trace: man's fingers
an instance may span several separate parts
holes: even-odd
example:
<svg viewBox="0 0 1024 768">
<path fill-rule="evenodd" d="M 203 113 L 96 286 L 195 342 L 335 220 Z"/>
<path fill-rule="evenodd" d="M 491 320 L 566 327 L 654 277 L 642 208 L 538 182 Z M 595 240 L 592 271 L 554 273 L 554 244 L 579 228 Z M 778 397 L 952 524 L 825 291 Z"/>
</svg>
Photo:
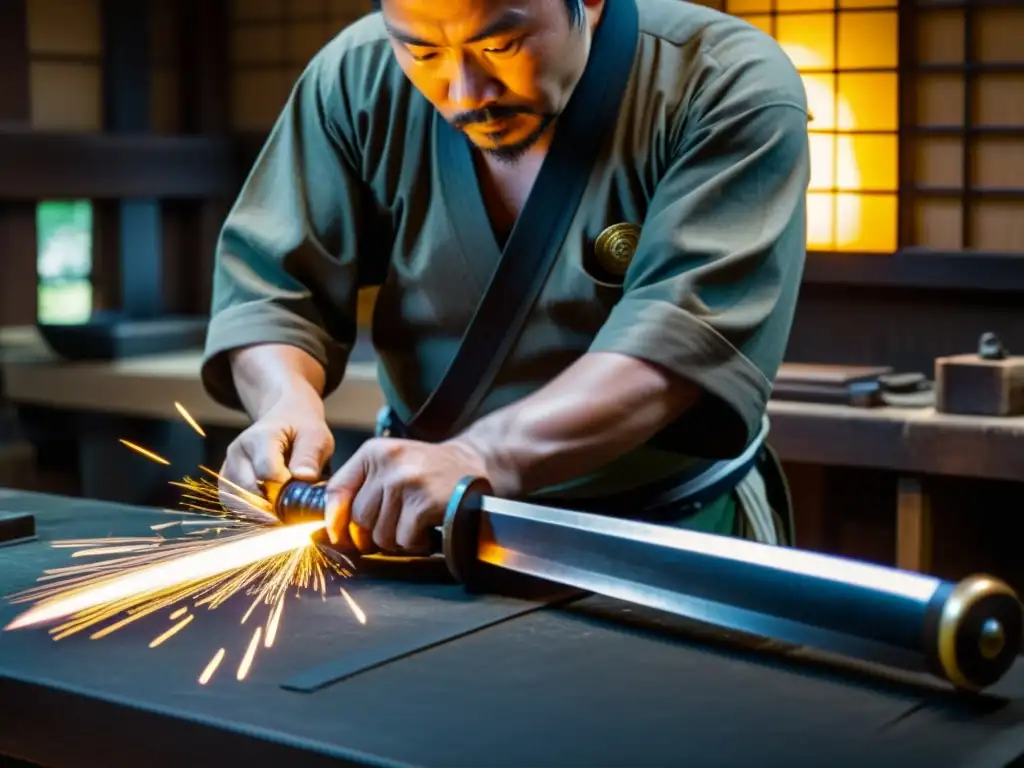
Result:
<svg viewBox="0 0 1024 768">
<path fill-rule="evenodd" d="M 261 491 L 251 464 L 240 455 L 229 452 L 229 457 L 222 467 L 220 474 L 221 478 L 218 484 L 218 493 L 220 502 L 225 509 L 235 514 L 243 516 L 252 516 L 257 509 L 247 498 L 247 493 L 259 496 Z"/>
<path fill-rule="evenodd" d="M 296 435 L 292 444 L 287 468 L 291 476 L 298 479 L 313 482 L 319 479 L 323 468 L 334 451 L 334 438 L 328 427 L 324 424 L 317 427 L 308 427 L 299 430 Z"/>
<path fill-rule="evenodd" d="M 280 484 L 287 482 L 291 477 L 284 459 L 286 447 L 283 436 L 258 432 L 254 432 L 240 439 L 240 448 L 249 460 L 256 476 L 259 481 Z"/>
<path fill-rule="evenodd" d="M 329 480 L 326 485 L 326 515 L 328 535 L 333 545 L 347 541 L 347 527 L 353 519 L 353 504 L 367 477 L 367 469 L 364 450 L 360 447 Z"/>
<path fill-rule="evenodd" d="M 328 490 L 325 513 L 325 525 L 329 541 L 335 546 L 352 547 L 352 542 L 348 532 L 351 518 L 351 508 L 352 496 L 346 489 Z"/>
<path fill-rule="evenodd" d="M 396 552 L 399 548 L 396 536 L 396 532 L 402 509 L 402 502 L 401 495 L 390 488 L 385 488 L 382 492 L 382 497 L 376 521 L 373 529 L 373 541 L 378 548 L 385 552 Z"/>
<path fill-rule="evenodd" d="M 378 483 L 366 482 L 354 496 L 351 507 L 351 523 L 368 532 L 374 531 L 380 514 L 383 501 L 383 489 Z"/>
<path fill-rule="evenodd" d="M 415 554 L 426 554 L 429 549 L 429 541 L 428 530 L 436 524 L 423 509 L 412 506 L 408 506 L 401 510 L 401 515 L 397 522 L 395 534 L 397 546 L 404 551 Z"/>
</svg>

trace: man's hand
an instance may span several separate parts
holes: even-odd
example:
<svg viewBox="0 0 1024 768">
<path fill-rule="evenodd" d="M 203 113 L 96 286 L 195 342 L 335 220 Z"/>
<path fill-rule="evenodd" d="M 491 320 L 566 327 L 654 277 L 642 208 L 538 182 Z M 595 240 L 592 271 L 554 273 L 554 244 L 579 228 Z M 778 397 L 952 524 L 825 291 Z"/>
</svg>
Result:
<svg viewBox="0 0 1024 768">
<path fill-rule="evenodd" d="M 471 447 L 455 442 L 432 444 L 400 439 L 375 438 L 366 442 L 329 481 L 326 522 L 328 535 L 332 543 L 346 540 L 349 521 L 370 534 L 378 549 L 388 552 L 425 553 L 429 529 L 442 524 L 447 504 L 459 481 L 467 475 L 488 478 L 483 460 Z"/>
<path fill-rule="evenodd" d="M 282 484 L 293 478 L 313 482 L 319 479 L 323 468 L 334 451 L 334 440 L 326 422 L 323 403 L 318 393 L 309 385 L 299 384 L 277 398 L 264 413 L 229 446 L 221 474 L 227 481 L 261 497 L 266 488 Z M 241 512 L 237 498 L 241 494 L 228 483 L 221 483 L 221 498 L 226 507 Z"/>
</svg>

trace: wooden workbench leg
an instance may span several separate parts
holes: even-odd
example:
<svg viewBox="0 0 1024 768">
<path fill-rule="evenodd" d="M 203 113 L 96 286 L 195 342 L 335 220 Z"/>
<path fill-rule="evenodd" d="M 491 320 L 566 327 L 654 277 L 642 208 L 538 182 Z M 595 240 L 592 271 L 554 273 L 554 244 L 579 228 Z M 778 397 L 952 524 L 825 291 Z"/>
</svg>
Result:
<svg viewBox="0 0 1024 768">
<path fill-rule="evenodd" d="M 898 484 L 896 552 L 896 566 L 902 569 L 926 573 L 930 572 L 932 565 L 932 510 L 929 496 L 920 478 L 912 477 L 899 477 Z"/>
</svg>

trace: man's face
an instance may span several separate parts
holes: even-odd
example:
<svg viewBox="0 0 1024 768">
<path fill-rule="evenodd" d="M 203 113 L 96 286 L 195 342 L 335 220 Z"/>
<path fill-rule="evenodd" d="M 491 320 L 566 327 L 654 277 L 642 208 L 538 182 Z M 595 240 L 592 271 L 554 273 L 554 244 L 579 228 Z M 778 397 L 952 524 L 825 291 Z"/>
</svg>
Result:
<svg viewBox="0 0 1024 768">
<path fill-rule="evenodd" d="M 477 147 L 500 158 L 513 160 L 532 146 L 564 108 L 586 64 L 593 22 L 597 21 L 591 7 L 580 26 L 572 21 L 564 0 L 383 0 L 381 7 L 397 60 L 411 82 L 451 124 L 462 130 Z M 588 7 L 599 4 L 588 0 Z"/>
</svg>

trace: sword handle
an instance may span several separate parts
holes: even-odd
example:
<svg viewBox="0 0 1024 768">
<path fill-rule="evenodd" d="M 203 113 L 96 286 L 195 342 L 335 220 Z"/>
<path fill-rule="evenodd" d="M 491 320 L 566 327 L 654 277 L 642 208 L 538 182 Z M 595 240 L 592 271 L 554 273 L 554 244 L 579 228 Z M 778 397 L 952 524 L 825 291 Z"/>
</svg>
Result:
<svg viewBox="0 0 1024 768">
<path fill-rule="evenodd" d="M 314 483 L 298 480 L 290 480 L 274 492 L 272 500 L 275 515 L 283 524 L 291 524 L 323 520 L 326 513 L 326 483 L 322 481 Z M 347 554 L 359 554 L 366 555 L 379 553 L 379 549 L 374 543 L 370 534 L 349 520 L 347 527 L 348 539 L 331 548 Z M 438 529 L 432 528 L 428 531 L 429 545 L 429 555 L 440 554 L 443 550 L 442 532 Z"/>
</svg>

